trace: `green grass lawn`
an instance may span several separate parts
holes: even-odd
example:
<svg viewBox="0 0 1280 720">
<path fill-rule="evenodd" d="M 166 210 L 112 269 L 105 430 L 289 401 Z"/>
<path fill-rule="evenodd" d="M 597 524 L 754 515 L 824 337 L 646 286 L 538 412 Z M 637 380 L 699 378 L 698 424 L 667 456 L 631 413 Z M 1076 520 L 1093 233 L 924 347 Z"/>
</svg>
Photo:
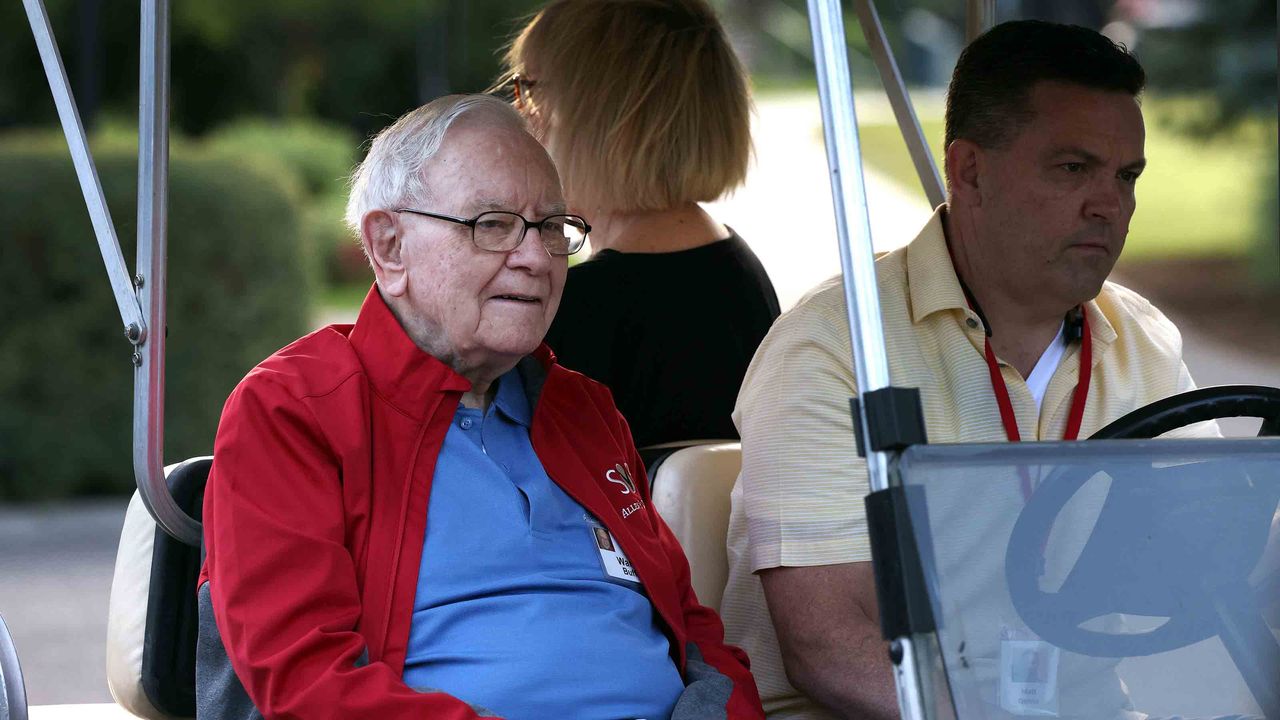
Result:
<svg viewBox="0 0 1280 720">
<path fill-rule="evenodd" d="M 1260 204 L 1275 187 L 1265 171 L 1276 162 L 1270 138 L 1275 134 L 1274 126 L 1259 120 L 1211 140 L 1190 137 L 1172 128 L 1164 117 L 1185 107 L 1187 102 L 1149 98 L 1143 102 L 1147 123 L 1146 152 L 1149 166 L 1137 185 L 1138 204 L 1125 251 L 1126 259 L 1204 256 L 1243 256 L 1250 252 L 1260 219 Z M 860 131 L 865 162 L 913 192 L 921 193 L 920 184 L 895 124 L 862 124 Z M 943 128 L 941 117 L 921 118 L 926 137 L 941 169 L 940 153 Z"/>
</svg>

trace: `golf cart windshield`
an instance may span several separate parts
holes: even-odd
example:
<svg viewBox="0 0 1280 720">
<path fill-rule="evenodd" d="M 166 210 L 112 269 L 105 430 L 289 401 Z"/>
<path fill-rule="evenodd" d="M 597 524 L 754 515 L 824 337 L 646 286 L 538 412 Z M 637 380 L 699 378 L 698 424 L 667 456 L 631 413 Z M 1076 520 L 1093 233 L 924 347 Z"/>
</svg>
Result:
<svg viewBox="0 0 1280 720">
<path fill-rule="evenodd" d="M 1134 711 L 1157 717 L 1273 716 L 1280 679 L 1280 560 L 1276 514 L 1280 493 L 1280 440 L 1175 440 L 915 446 L 897 461 L 937 635 L 936 657 L 920 659 L 935 670 L 929 683 L 936 716 L 966 718 L 1052 717 L 1135 718 Z"/>
<path fill-rule="evenodd" d="M 887 488 L 889 471 L 901 481 L 916 548 L 876 559 L 890 574 L 912 564 L 920 566 L 931 629 L 909 623 L 909 636 L 897 636 L 903 713 L 906 717 L 1127 717 L 1128 708 L 1159 716 L 1280 715 L 1275 698 L 1280 684 L 1275 600 L 1280 596 L 1274 522 L 1280 440 L 944 446 L 915 446 L 899 457 L 878 449 L 867 454 L 874 490 Z M 40 2 L 27 2 L 91 208 L 108 270 L 136 369 L 135 464 L 142 499 L 165 531 L 198 545 L 201 528 L 169 496 L 162 455 L 164 352 L 164 329 L 165 179 L 167 171 L 168 1 L 143 1 L 139 258 L 134 274 L 125 266 L 90 165 L 88 151 Z M 809 0 L 833 187 L 859 387 L 868 392 L 888 384 L 859 148 L 839 2 Z M 941 199 L 941 185 L 870 1 L 853 2 L 932 206 Z M 991 23 L 995 2 L 970 0 L 971 36 Z"/>
</svg>

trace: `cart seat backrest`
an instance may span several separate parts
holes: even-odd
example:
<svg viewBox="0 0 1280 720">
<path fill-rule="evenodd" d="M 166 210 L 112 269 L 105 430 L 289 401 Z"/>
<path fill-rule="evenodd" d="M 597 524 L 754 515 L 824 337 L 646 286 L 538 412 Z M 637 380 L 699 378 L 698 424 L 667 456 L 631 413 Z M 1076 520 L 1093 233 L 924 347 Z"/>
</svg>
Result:
<svg viewBox="0 0 1280 720">
<path fill-rule="evenodd" d="M 128 507 L 117 556 L 110 597 L 107 636 L 107 674 L 109 688 L 117 704 L 137 716 L 151 720 L 171 720 L 195 717 L 195 666 L 198 619 L 196 584 L 202 559 L 200 548 L 188 546 L 170 537 L 157 526 L 136 492 Z M 212 458 L 198 457 L 165 468 L 170 490 L 181 510 L 200 520 L 203 494 Z"/>
<path fill-rule="evenodd" d="M 668 457 L 682 449 L 694 446 L 735 443 L 737 439 L 690 439 L 652 445 L 639 448 L 638 453 L 647 471 L 647 475 L 651 480 L 658 471 L 659 467 Z"/>
<path fill-rule="evenodd" d="M 654 506 L 680 542 L 689 561 L 693 587 L 701 603 L 718 611 L 728 575 L 726 542 L 730 513 L 730 495 L 741 466 L 741 450 L 738 442 L 698 445 L 681 448 L 667 456 L 649 472 Z"/>
<path fill-rule="evenodd" d="M 127 511 L 116 561 L 109 607 L 107 647 L 108 684 L 117 704 L 135 715 L 150 720 L 173 720 L 196 717 L 195 664 L 199 617 L 196 587 L 202 551 L 173 539 L 157 526 L 136 493 Z M 682 545 L 690 562 L 692 584 L 702 604 L 718 609 L 729 569 L 725 546 L 730 508 L 730 494 L 740 468 L 740 446 L 736 443 L 712 443 L 679 448 L 658 460 L 651 478 L 654 505 Z M 165 469 L 170 489 L 182 510 L 199 520 L 211 457 L 194 458 Z"/>
</svg>

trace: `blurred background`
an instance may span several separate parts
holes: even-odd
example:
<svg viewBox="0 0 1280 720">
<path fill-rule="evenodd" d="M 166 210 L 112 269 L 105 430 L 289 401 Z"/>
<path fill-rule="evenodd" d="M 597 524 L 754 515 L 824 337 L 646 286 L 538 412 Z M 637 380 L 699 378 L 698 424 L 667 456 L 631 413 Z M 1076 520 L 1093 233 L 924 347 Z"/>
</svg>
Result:
<svg viewBox="0 0 1280 720">
<path fill-rule="evenodd" d="M 361 252 L 341 221 L 348 174 L 368 137 L 410 109 L 443 93 L 482 91 L 494 83 L 501 47 L 538 3 L 521 0 L 371 0 L 177 1 L 172 3 L 170 253 L 166 462 L 209 453 L 222 402 L 240 377 L 273 350 L 325 322 L 351 321 L 372 279 Z M 18 642 L 33 703 L 104 701 L 102 637 L 116 538 L 133 481 L 130 451 L 132 368 L 77 181 L 21 2 L 0 3 L 0 306 L 8 311 L 0 343 L 0 608 Z M 1149 167 L 1138 186 L 1138 209 L 1117 278 L 1149 296 L 1181 325 L 1193 374 L 1203 385 L 1237 381 L 1280 386 L 1280 241 L 1278 237 L 1276 4 L 1274 0 L 1001 0 L 997 19 L 1035 18 L 1093 26 L 1134 50 L 1150 76 L 1144 100 Z M 802 0 L 717 0 L 716 5 L 755 81 L 755 158 L 746 186 L 711 209 L 752 243 L 774 280 L 784 308 L 839 268 L 805 4 Z M 47 0 L 47 6 L 126 257 L 131 266 L 135 234 L 139 19 L 137 4 L 96 0 Z M 909 242 L 930 213 L 851 9 L 845 11 L 876 247 L 888 250 Z M 940 155 L 945 84 L 964 41 L 965 3 L 958 0 L 890 0 L 877 5 L 934 155 Z"/>
</svg>

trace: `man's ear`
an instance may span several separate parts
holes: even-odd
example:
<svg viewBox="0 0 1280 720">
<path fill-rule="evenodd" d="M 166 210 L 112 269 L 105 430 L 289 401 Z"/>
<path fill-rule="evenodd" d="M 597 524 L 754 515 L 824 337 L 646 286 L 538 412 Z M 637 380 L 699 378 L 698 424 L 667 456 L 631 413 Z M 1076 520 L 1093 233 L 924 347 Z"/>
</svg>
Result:
<svg viewBox="0 0 1280 720">
<path fill-rule="evenodd" d="M 401 232 L 401 227 L 396 216 L 384 210 L 374 210 L 365 214 L 361 221 L 361 237 L 363 246 L 373 268 L 379 286 L 384 293 L 391 296 L 401 296 L 407 289 L 407 276 L 406 267 L 403 257 L 403 238 Z"/>
<path fill-rule="evenodd" d="M 946 148 L 945 155 L 946 174 L 949 193 L 953 200 L 971 206 L 981 206 L 980 182 L 979 183 L 983 149 L 968 139 L 956 139 Z"/>
</svg>

